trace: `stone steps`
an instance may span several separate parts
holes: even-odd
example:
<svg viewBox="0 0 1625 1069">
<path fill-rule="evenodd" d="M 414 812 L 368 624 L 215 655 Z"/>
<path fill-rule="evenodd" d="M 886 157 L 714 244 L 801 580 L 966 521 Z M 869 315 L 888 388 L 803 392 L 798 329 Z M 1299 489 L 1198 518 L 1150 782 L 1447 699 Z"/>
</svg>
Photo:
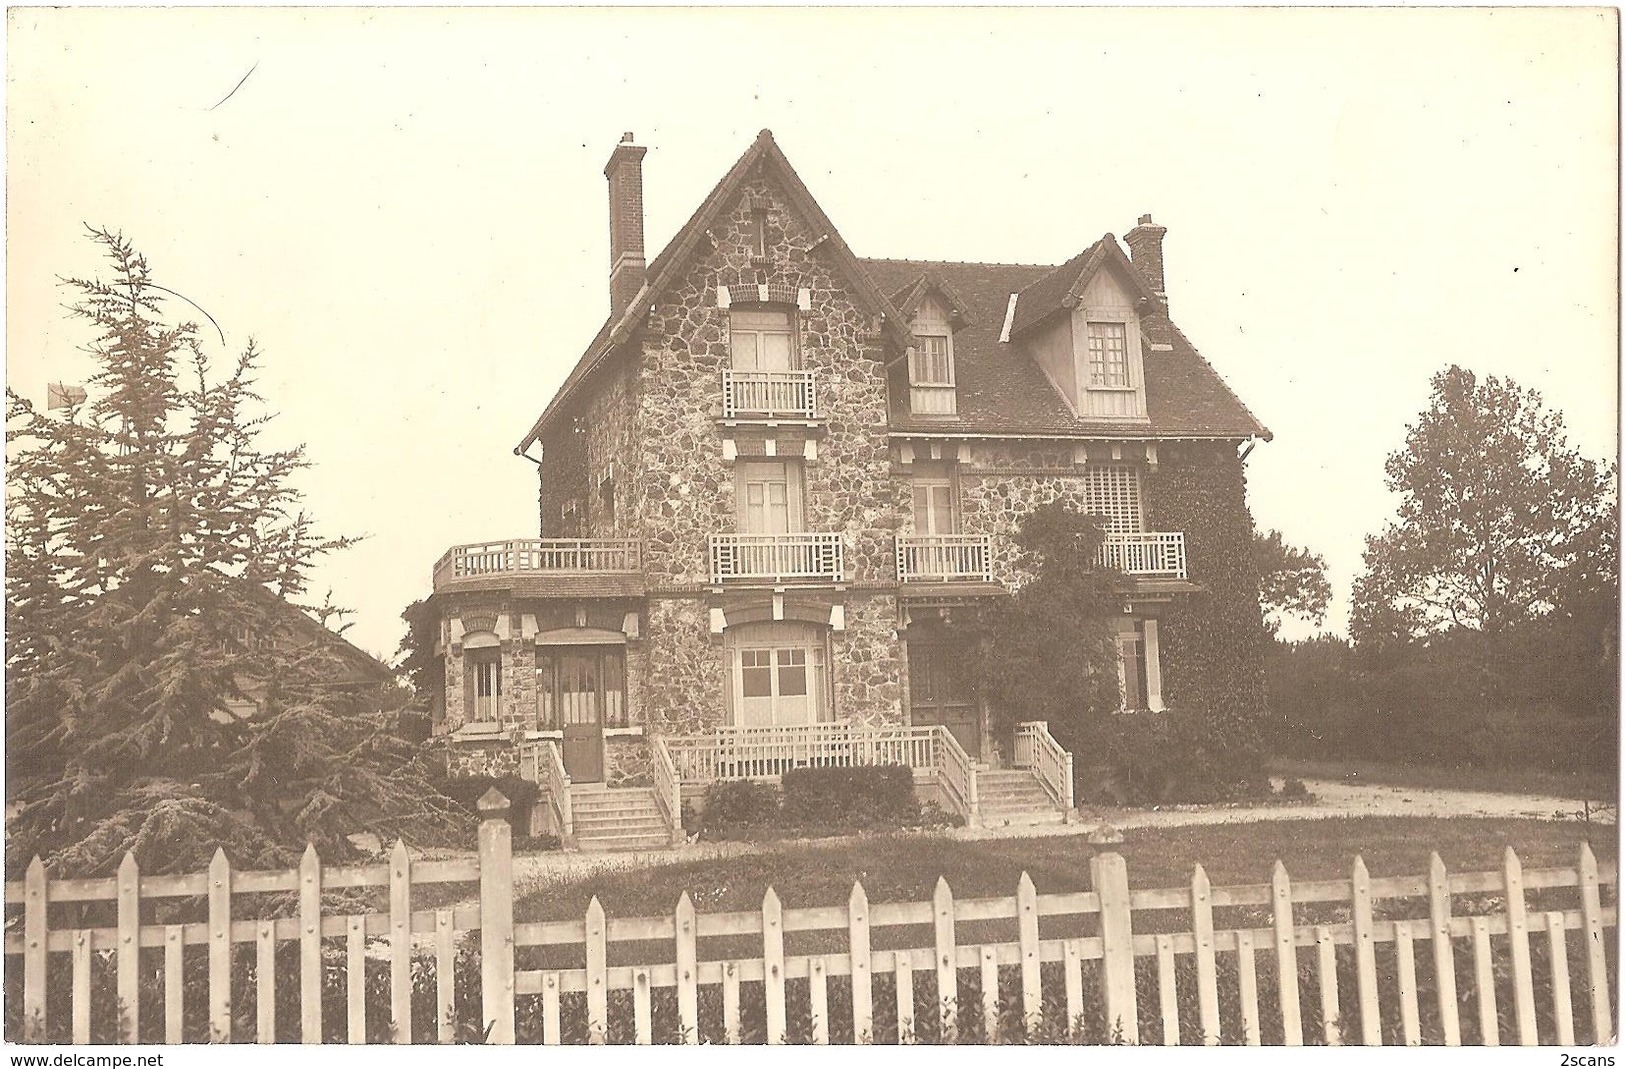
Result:
<svg viewBox="0 0 1625 1069">
<path fill-rule="evenodd" d="M 1053 799 L 1034 773 L 1027 769 L 979 771 L 977 781 L 980 814 L 983 826 L 995 827 L 1012 825 L 1057 824 L 1066 822 L 1067 814 Z"/>
<path fill-rule="evenodd" d="M 649 788 L 591 788 L 571 791 L 572 819 L 577 848 L 584 851 L 601 851 L 663 848 L 670 845 L 670 830 Z"/>
</svg>

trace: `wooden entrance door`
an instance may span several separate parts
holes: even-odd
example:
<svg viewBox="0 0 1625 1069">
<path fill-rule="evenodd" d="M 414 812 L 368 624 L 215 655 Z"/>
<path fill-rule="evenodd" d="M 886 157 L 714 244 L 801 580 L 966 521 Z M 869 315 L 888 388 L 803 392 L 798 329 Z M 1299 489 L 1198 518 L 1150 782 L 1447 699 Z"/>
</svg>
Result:
<svg viewBox="0 0 1625 1069">
<path fill-rule="evenodd" d="M 982 752 L 982 728 L 979 708 L 962 682 L 960 666 L 966 661 L 961 650 L 951 644 L 910 642 L 908 652 L 909 690 L 912 722 L 917 725 L 943 724 L 973 760 L 979 760 Z"/>
<path fill-rule="evenodd" d="M 566 653 L 558 657 L 558 682 L 559 712 L 563 741 L 563 758 L 566 772 L 574 782 L 600 782 L 603 778 L 603 719 L 600 654 L 594 652 Z"/>
</svg>

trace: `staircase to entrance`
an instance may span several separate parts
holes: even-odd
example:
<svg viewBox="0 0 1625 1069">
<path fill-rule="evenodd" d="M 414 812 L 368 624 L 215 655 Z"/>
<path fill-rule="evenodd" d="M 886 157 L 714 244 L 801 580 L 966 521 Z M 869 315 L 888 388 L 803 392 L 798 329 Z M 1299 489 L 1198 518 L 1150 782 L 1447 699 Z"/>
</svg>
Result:
<svg viewBox="0 0 1625 1069">
<path fill-rule="evenodd" d="M 1067 809 L 1058 802 L 1034 770 L 1017 768 L 1001 770 L 991 769 L 977 771 L 981 824 L 987 828 L 1021 824 L 1057 824 L 1066 822 Z"/>
<path fill-rule="evenodd" d="M 570 788 L 575 846 L 582 851 L 603 851 L 664 848 L 672 844 L 672 831 L 652 789 L 645 787 L 608 788 L 600 784 L 573 784 Z"/>
</svg>

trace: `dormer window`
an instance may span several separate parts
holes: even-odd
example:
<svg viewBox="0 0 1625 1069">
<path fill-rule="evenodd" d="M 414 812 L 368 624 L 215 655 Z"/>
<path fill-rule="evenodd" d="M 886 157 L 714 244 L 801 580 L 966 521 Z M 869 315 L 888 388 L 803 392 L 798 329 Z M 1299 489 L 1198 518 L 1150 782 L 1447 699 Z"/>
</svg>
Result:
<svg viewBox="0 0 1625 1069">
<path fill-rule="evenodd" d="M 1131 388 L 1128 345 L 1126 324 L 1119 322 L 1089 322 L 1087 326 L 1088 336 L 1088 362 L 1089 384 L 1090 388 Z"/>
<path fill-rule="evenodd" d="M 945 309 L 932 298 L 922 302 L 912 325 L 914 343 L 908 361 L 911 412 L 916 415 L 954 415 L 956 411 L 955 376 L 952 332 Z"/>
</svg>

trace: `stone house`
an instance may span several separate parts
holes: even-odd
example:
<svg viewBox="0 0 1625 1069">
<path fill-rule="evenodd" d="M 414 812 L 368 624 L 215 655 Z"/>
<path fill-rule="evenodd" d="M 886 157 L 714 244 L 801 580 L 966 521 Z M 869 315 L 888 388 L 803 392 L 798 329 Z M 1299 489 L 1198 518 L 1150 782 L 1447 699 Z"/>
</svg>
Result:
<svg viewBox="0 0 1625 1069">
<path fill-rule="evenodd" d="M 1161 228 L 1144 215 L 1120 243 L 1108 233 L 1060 266 L 861 259 L 850 248 L 764 130 L 658 256 L 644 259 L 641 148 L 627 134 L 609 160 L 610 315 L 515 451 L 539 464 L 539 537 L 452 547 L 433 571 L 445 687 L 433 715 L 465 771 L 520 771 L 544 786 L 539 822 L 584 843 L 640 845 L 676 835 L 679 800 L 719 777 L 770 777 L 795 764 L 909 763 L 921 790 L 971 820 L 1062 819 L 1072 806 L 1070 759 L 1040 723 L 998 740 L 956 673 L 959 657 L 941 623 L 958 608 L 1001 596 L 1019 572 L 1011 535 L 1031 509 L 1058 498 L 1107 521 L 1102 563 L 1124 573 L 1118 643 L 1124 709 L 1158 711 L 1174 703 L 1227 706 L 1261 701 L 1261 635 L 1242 460 L 1266 431 L 1167 316 Z"/>
</svg>

